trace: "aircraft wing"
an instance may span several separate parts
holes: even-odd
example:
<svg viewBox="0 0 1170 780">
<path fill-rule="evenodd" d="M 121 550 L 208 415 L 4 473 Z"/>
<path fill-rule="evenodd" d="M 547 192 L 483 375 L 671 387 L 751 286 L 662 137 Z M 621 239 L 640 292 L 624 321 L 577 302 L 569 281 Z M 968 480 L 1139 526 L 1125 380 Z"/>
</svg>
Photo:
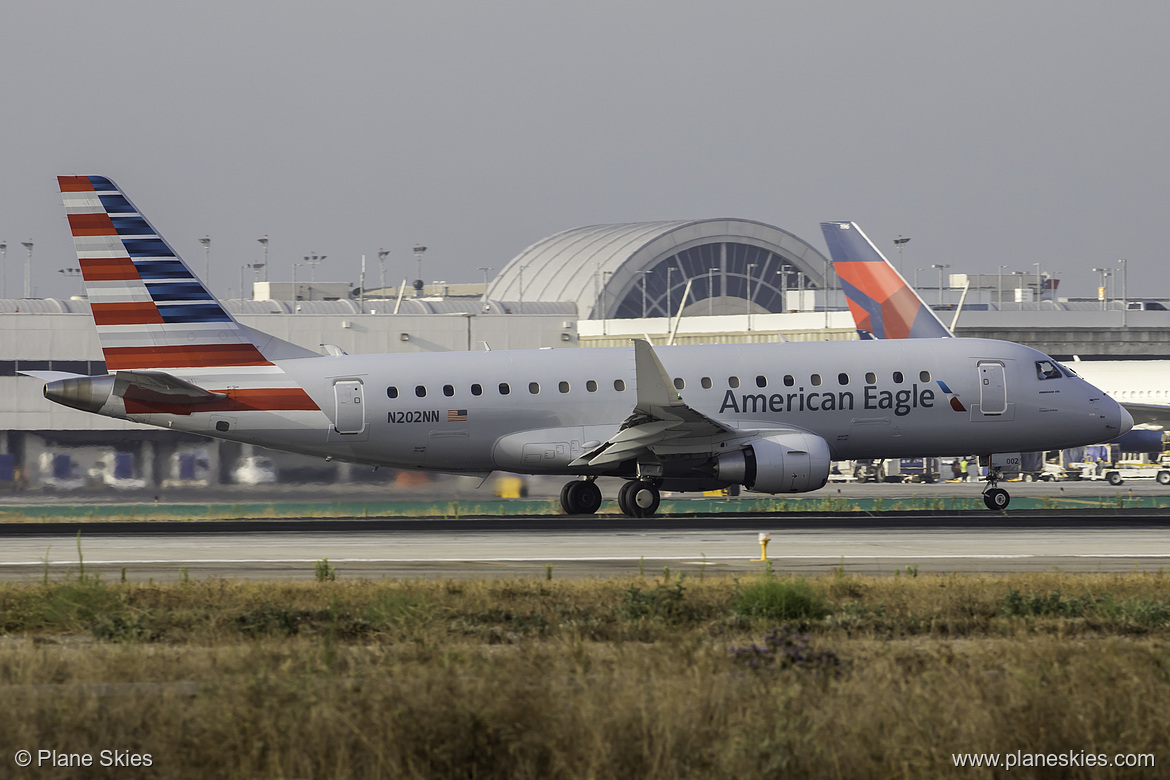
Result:
<svg viewBox="0 0 1170 780">
<path fill-rule="evenodd" d="M 611 438 L 573 461 L 574 466 L 605 466 L 636 458 L 650 451 L 651 446 L 667 442 L 678 445 L 687 439 L 715 439 L 740 433 L 686 405 L 648 341 L 634 338 L 637 401 L 634 410 Z"/>
</svg>

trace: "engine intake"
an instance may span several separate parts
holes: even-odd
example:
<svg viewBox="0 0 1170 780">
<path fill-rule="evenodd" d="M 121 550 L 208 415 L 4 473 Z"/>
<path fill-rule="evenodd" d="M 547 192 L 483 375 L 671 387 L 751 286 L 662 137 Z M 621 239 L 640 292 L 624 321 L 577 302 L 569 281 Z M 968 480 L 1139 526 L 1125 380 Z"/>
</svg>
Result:
<svg viewBox="0 0 1170 780">
<path fill-rule="evenodd" d="M 829 448 L 824 439 L 811 434 L 789 433 L 759 439 L 743 449 L 721 455 L 716 459 L 715 472 L 718 479 L 743 485 L 750 490 L 766 493 L 790 493 L 813 491 L 826 485 L 831 464 Z"/>
</svg>

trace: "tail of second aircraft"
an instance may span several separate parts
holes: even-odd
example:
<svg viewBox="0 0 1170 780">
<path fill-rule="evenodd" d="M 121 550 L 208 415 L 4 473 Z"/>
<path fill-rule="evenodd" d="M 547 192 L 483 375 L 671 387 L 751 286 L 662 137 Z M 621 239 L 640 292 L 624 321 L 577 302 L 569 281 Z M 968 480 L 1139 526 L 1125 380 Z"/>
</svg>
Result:
<svg viewBox="0 0 1170 780">
<path fill-rule="evenodd" d="M 108 371 L 265 365 L 278 358 L 316 356 L 311 352 L 237 323 L 111 179 L 99 176 L 63 176 L 57 177 Z"/>
<path fill-rule="evenodd" d="M 821 226 L 836 272 L 846 296 L 857 328 L 862 338 L 892 339 L 949 337 L 953 335 L 854 222 L 822 222 Z"/>
</svg>

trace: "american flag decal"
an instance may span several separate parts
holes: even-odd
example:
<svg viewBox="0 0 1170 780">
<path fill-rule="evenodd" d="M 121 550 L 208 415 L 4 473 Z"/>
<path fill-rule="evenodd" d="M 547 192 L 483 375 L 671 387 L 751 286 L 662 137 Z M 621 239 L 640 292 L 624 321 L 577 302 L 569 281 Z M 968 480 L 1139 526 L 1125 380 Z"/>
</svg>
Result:
<svg viewBox="0 0 1170 780">
<path fill-rule="evenodd" d="M 467 410 L 448 410 L 447 415 L 447 422 L 456 422 L 467 421 Z"/>
</svg>

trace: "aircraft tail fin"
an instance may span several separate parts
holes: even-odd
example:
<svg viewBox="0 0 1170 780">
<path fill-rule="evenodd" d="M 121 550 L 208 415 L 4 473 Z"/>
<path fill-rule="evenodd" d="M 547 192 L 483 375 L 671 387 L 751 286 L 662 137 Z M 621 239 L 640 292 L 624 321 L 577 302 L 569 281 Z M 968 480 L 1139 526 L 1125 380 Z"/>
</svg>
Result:
<svg viewBox="0 0 1170 780">
<path fill-rule="evenodd" d="M 854 222 L 821 222 L 821 227 L 838 277 L 845 293 L 857 328 L 862 338 L 892 339 L 953 337 L 952 333 Z"/>
<path fill-rule="evenodd" d="M 239 324 L 110 178 L 98 176 L 59 176 L 58 181 L 108 371 L 147 369 L 268 365 L 273 359 L 318 356 L 313 352 Z"/>
</svg>

